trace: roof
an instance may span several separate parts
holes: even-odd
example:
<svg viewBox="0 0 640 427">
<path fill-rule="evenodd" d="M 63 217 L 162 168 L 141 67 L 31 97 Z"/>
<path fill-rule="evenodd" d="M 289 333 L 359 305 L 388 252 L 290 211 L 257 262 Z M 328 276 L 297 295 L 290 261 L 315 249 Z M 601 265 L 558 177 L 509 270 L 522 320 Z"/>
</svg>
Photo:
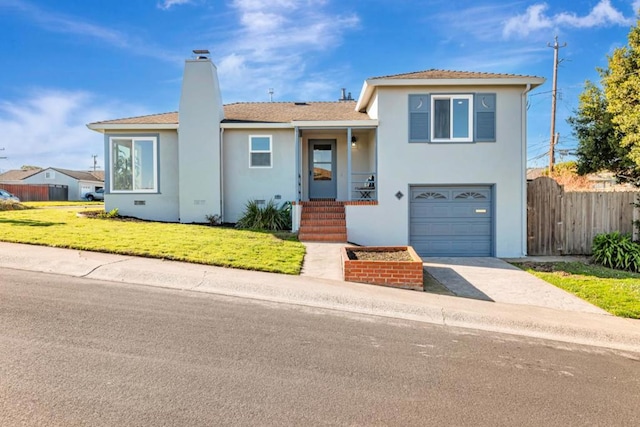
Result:
<svg viewBox="0 0 640 427">
<path fill-rule="evenodd" d="M 101 121 L 93 123 L 91 125 L 104 124 L 178 124 L 178 112 L 167 112 L 169 113 L 164 113 L 132 117 L 110 120 Z"/>
<path fill-rule="evenodd" d="M 369 120 L 369 115 L 355 111 L 355 101 L 337 101 L 335 102 L 247 102 L 224 105 L 224 123 L 289 123 L 293 121 L 336 121 Z M 140 124 L 178 124 L 179 119 L 177 111 L 159 114 L 110 120 L 93 123 L 91 125 L 101 125 L 106 124 L 110 125 L 119 124 L 131 125 Z"/>
<path fill-rule="evenodd" d="M 473 87 L 484 86 L 519 86 L 528 91 L 544 83 L 545 79 L 540 77 L 524 75 L 467 71 L 460 71 L 431 69 L 422 71 L 368 78 L 364 83 L 356 107 L 357 111 L 365 111 L 368 106 L 377 87 L 435 86 L 441 87 L 448 86 Z"/>
<path fill-rule="evenodd" d="M 336 121 L 371 120 L 367 113 L 360 113 L 355 110 L 356 101 L 336 101 L 334 102 L 284 102 L 240 103 L 229 104 L 224 106 L 225 117 L 224 122 L 251 122 L 274 123 L 286 123 L 294 121 Z"/>
<path fill-rule="evenodd" d="M 478 72 L 466 71 L 440 70 L 436 69 L 430 69 L 428 70 L 420 71 L 369 78 L 368 80 L 387 79 L 397 80 L 398 79 L 503 79 L 526 78 L 538 78 L 534 76 L 499 73 Z"/>
<path fill-rule="evenodd" d="M 43 169 L 35 169 L 25 170 L 19 169 L 21 170 L 10 170 L 6 172 L 0 174 L 0 181 L 20 181 L 40 172 Z"/>
<path fill-rule="evenodd" d="M 11 170 L 4 173 L 0 174 L 0 181 L 21 181 L 45 170 L 50 169 L 69 176 L 75 179 L 83 181 L 104 181 L 104 171 L 78 171 L 56 168 L 45 168 L 47 169 L 24 170 Z"/>
<path fill-rule="evenodd" d="M 94 171 L 78 171 L 56 168 L 48 168 L 58 172 L 62 173 L 78 180 L 85 181 L 104 181 L 104 172 L 100 171 L 92 172 Z M 98 178 L 98 172 L 102 172 L 102 178 Z"/>
</svg>

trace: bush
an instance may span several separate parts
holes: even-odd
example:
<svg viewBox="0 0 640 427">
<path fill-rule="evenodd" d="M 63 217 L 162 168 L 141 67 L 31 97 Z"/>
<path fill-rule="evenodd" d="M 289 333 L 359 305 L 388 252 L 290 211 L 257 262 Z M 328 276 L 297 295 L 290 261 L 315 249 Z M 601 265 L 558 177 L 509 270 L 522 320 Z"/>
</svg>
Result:
<svg viewBox="0 0 640 427">
<path fill-rule="evenodd" d="M 621 234 L 616 232 L 605 234 L 599 234 L 594 239 L 592 249 L 594 261 L 606 267 L 622 270 L 626 270 L 634 272 L 640 272 L 640 244 L 633 242 L 630 234 Z"/>
<path fill-rule="evenodd" d="M 250 200 L 245 206 L 245 210 L 242 216 L 238 221 L 236 225 L 237 228 L 260 230 L 270 230 L 274 231 L 281 230 L 291 230 L 291 205 L 288 201 L 280 207 L 271 199 L 266 205 L 259 204 L 256 200 Z"/>
</svg>

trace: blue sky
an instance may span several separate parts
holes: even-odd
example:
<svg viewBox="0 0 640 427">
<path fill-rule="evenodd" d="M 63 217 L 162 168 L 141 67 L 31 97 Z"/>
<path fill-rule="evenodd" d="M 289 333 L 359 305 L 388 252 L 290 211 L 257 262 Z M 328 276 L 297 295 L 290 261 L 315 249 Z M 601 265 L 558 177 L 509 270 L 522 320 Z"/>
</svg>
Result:
<svg viewBox="0 0 640 427">
<path fill-rule="evenodd" d="M 93 163 L 91 154 L 98 154 L 98 165 L 103 166 L 102 136 L 85 128 L 87 122 L 177 110 L 184 59 L 190 57 L 192 49 L 209 49 L 218 67 L 224 103 L 269 100 L 268 89 L 274 88 L 274 101 L 312 100 L 337 100 L 343 86 L 357 98 L 364 80 L 368 77 L 436 68 L 469 71 L 485 71 L 535 75 L 547 78 L 547 83 L 531 93 L 529 113 L 529 164 L 546 165 L 550 127 L 551 82 L 553 50 L 546 45 L 556 36 L 568 46 L 560 50 L 557 121 L 561 150 L 576 147 L 565 119 L 571 115 L 586 79 L 598 80 L 596 67 L 606 67 L 606 56 L 626 42 L 629 29 L 635 22 L 640 0 L 537 1 L 439 0 L 120 0 L 106 1 L 0 0 L 0 150 L 0 170 L 16 169 L 25 164 L 87 170 Z"/>
</svg>

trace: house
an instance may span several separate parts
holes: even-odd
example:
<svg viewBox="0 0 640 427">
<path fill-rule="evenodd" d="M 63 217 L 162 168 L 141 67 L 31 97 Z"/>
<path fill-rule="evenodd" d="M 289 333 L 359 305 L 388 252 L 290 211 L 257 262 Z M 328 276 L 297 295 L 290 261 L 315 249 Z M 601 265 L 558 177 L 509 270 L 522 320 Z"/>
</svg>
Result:
<svg viewBox="0 0 640 427">
<path fill-rule="evenodd" d="M 152 220 L 191 223 L 205 222 L 205 215 L 220 214 L 225 222 L 236 222 L 248 200 L 293 202 L 293 228 L 303 240 L 346 241 L 363 245 L 412 245 L 421 256 L 483 256 L 516 257 L 526 254 L 526 93 L 544 82 L 543 78 L 519 75 L 432 70 L 366 79 L 357 101 L 346 97 L 334 102 L 252 102 L 223 105 L 216 68 L 205 51 L 195 51 L 195 58 L 186 60 L 178 112 L 103 121 L 89 124 L 89 128 L 104 134 L 106 166 L 106 209 L 119 208 L 119 213 Z"/>
<path fill-rule="evenodd" d="M 50 167 L 45 169 L 11 170 L 0 174 L 0 184 L 7 185 L 11 185 L 14 190 L 20 185 L 33 185 L 66 186 L 68 190 L 67 196 L 67 200 L 82 200 L 87 192 L 91 192 L 104 187 L 104 171 L 79 171 Z"/>
</svg>

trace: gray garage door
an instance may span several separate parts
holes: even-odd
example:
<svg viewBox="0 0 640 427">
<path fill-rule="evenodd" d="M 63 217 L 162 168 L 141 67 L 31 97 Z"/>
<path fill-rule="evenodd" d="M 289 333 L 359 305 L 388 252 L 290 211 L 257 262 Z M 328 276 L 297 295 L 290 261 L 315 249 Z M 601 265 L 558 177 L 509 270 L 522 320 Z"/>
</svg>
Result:
<svg viewBox="0 0 640 427">
<path fill-rule="evenodd" d="M 490 186 L 466 186 L 462 187 L 446 186 L 412 186 L 410 192 L 410 243 L 420 256 L 492 256 L 493 243 L 492 238 L 492 192 Z"/>
</svg>

